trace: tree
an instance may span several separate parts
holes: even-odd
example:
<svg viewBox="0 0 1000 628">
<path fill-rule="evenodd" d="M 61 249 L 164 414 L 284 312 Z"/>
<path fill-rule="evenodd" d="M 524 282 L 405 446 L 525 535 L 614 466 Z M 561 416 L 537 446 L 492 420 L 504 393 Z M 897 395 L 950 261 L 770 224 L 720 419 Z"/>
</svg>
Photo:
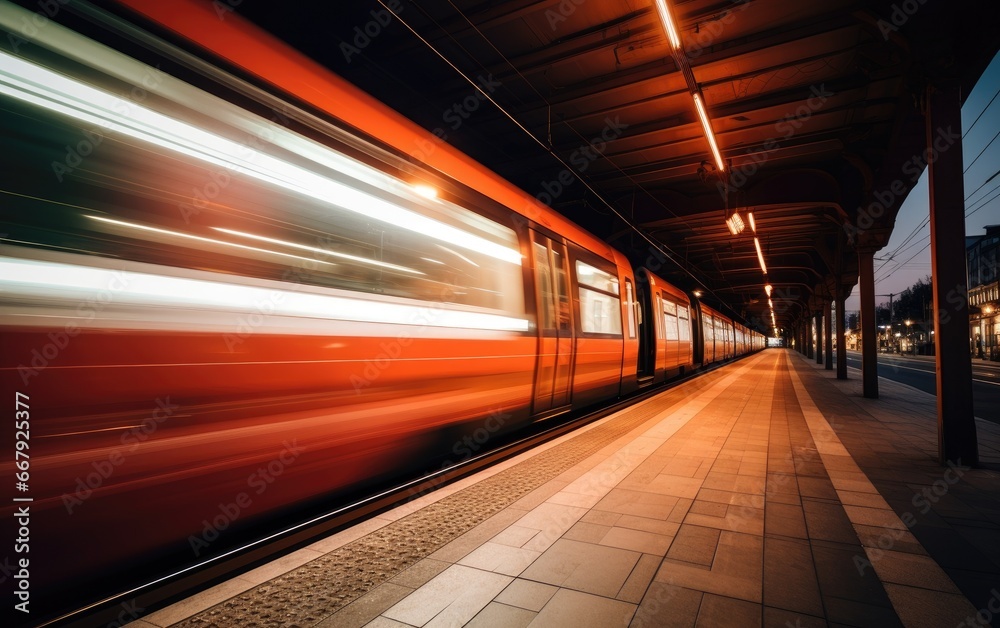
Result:
<svg viewBox="0 0 1000 628">
<path fill-rule="evenodd" d="M 890 318 L 889 307 L 886 305 L 877 305 L 875 309 L 875 317 L 876 325 L 884 325 L 890 323 Z"/>
<path fill-rule="evenodd" d="M 901 322 L 906 320 L 919 321 L 924 321 L 927 309 L 933 301 L 931 281 L 929 275 L 924 280 L 919 280 L 910 287 L 901 292 L 893 304 L 893 320 Z"/>
<path fill-rule="evenodd" d="M 860 321 L 859 316 L 857 312 L 851 312 L 846 318 L 846 330 L 855 330 L 859 329 L 860 325 Z"/>
</svg>

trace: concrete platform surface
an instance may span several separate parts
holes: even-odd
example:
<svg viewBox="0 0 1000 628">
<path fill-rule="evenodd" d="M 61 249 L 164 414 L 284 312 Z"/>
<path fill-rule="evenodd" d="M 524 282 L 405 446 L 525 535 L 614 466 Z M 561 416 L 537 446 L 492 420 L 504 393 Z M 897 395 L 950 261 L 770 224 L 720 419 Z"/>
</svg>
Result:
<svg viewBox="0 0 1000 628">
<path fill-rule="evenodd" d="M 410 626 L 536 627 L 685 626 L 859 626 L 968 627 L 1000 622 L 1000 426 L 979 421 L 981 468 L 938 464 L 935 397 L 883 379 L 878 400 L 862 399 L 857 370 L 845 382 L 792 350 L 769 349 L 683 384 L 549 444 L 383 514 L 130 624 L 133 628 L 229 626 L 405 627 Z"/>
</svg>

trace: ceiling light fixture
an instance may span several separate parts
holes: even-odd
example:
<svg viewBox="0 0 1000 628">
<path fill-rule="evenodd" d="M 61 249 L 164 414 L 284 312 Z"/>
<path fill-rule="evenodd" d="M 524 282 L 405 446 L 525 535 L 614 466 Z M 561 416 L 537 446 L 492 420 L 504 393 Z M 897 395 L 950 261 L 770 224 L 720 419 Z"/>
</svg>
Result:
<svg viewBox="0 0 1000 628">
<path fill-rule="evenodd" d="M 725 171 L 725 165 L 714 136 L 709 118 L 700 94 L 696 92 L 692 94 L 694 99 L 698 113 L 700 117 L 703 128 L 716 162 L 719 172 Z"/>
<path fill-rule="evenodd" d="M 754 242 L 759 262 L 762 270 L 765 275 L 767 274 L 767 269 L 758 238 L 754 236 Z"/>
<path fill-rule="evenodd" d="M 726 220 L 726 224 L 732 235 L 737 235 L 743 231 L 745 227 L 744 223 L 738 211 L 734 211 Z"/>
<path fill-rule="evenodd" d="M 681 42 L 668 6 L 665 0 L 655 0 L 655 4 L 659 14 L 671 46 L 676 50 L 681 49 Z"/>
</svg>

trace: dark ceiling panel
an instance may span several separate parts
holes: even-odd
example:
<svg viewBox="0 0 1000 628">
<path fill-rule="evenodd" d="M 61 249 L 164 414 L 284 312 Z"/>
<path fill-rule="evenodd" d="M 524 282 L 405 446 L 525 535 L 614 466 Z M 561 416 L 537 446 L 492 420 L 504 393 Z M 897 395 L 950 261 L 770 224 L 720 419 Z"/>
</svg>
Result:
<svg viewBox="0 0 1000 628">
<path fill-rule="evenodd" d="M 649 247 L 632 227 L 655 239 L 675 263 L 658 271 L 685 289 L 708 288 L 708 300 L 752 321 L 763 321 L 768 307 L 752 237 L 730 235 L 723 222 L 727 205 L 754 212 L 782 327 L 821 302 L 839 284 L 851 286 L 857 281 L 857 255 L 844 233 L 876 186 L 899 177 L 899 166 L 922 148 L 920 97 L 928 84 L 952 82 L 971 89 L 1000 43 L 1000 2 L 918 2 L 919 10 L 900 16 L 900 3 L 889 0 L 671 0 L 686 53 L 679 70 L 651 0 L 395 0 L 400 14 L 356 54 L 347 59 L 340 48 L 383 6 L 374 0 L 301 8 L 262 2 L 243 2 L 238 10 L 426 128 L 446 131 L 447 140 L 531 193 L 538 194 L 569 164 L 578 178 L 553 203 L 553 207 L 631 255 L 638 264 L 649 256 Z M 690 97 L 691 80 L 701 89 L 729 171 L 727 200 Z M 901 196 L 870 232 L 888 237 Z M 504 111 L 478 97 L 467 79 L 490 85 L 490 95 Z"/>
</svg>

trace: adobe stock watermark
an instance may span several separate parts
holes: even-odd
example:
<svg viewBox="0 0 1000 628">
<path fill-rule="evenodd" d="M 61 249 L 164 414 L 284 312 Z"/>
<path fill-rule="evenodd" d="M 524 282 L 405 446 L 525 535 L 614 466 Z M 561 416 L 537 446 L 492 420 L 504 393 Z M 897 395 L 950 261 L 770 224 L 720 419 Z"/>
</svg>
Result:
<svg viewBox="0 0 1000 628">
<path fill-rule="evenodd" d="M 639 628 L 645 627 L 656 628 L 663 625 L 663 618 L 660 614 L 667 611 L 671 601 L 677 597 L 680 588 L 671 574 L 665 582 L 657 580 L 650 584 L 637 609 L 631 621 L 627 626 Z"/>
<path fill-rule="evenodd" d="M 946 128 L 939 127 L 936 131 L 930 147 L 912 156 L 902 164 L 901 169 L 908 179 L 909 183 L 902 178 L 896 179 L 889 184 L 888 189 L 877 190 L 873 194 L 874 201 L 866 207 L 859 207 L 857 211 L 856 226 L 845 222 L 844 229 L 849 241 L 856 242 L 859 234 L 872 227 L 877 219 L 881 218 L 890 207 L 900 198 L 906 195 L 919 178 L 925 167 L 936 160 L 962 138 L 961 133 L 950 126 Z"/>
<path fill-rule="evenodd" d="M 19 34 L 8 33 L 8 42 L 12 50 L 17 55 L 20 51 L 20 47 L 28 43 L 30 38 L 36 37 L 41 29 L 47 27 L 50 22 L 70 0 L 39 0 L 35 5 L 39 8 L 28 16 L 23 16 L 17 29 Z"/>
<path fill-rule="evenodd" d="M 73 493 L 63 493 L 61 499 L 69 516 L 98 490 L 126 460 L 126 454 L 133 452 L 156 432 L 162 423 L 175 414 L 181 406 L 171 403 L 169 395 L 166 399 L 156 398 L 156 408 L 136 426 L 124 432 L 120 438 L 120 445 L 128 450 L 124 453 L 119 449 L 114 449 L 104 459 L 91 462 L 92 471 L 83 476 L 77 476 Z"/>
<path fill-rule="evenodd" d="M 810 97 L 793 111 L 784 115 L 775 125 L 776 134 L 765 141 L 760 150 L 747 151 L 744 155 L 750 159 L 734 167 L 724 181 L 721 180 L 716 184 L 721 197 L 726 198 L 727 193 L 739 190 L 749 181 L 770 158 L 771 152 L 781 147 L 781 143 L 792 138 L 813 115 L 822 108 L 835 93 L 827 90 L 824 84 L 810 86 Z"/>
<path fill-rule="evenodd" d="M 115 619 L 109 622 L 105 628 L 120 628 L 127 625 L 140 617 L 142 613 L 146 610 L 144 607 L 139 607 L 135 598 L 128 601 L 120 603 L 119 607 L 120 609 Z"/>
<path fill-rule="evenodd" d="M 974 617 L 967 617 L 957 624 L 956 628 L 967 628 L 987 626 L 991 626 L 994 618 L 1000 614 L 1000 591 L 993 587 L 990 592 L 991 596 L 984 607 L 979 609 L 977 613 Z"/>
<path fill-rule="evenodd" d="M 440 464 L 439 470 L 443 471 L 455 465 L 471 458 L 487 446 L 490 440 L 505 426 L 512 416 L 501 408 L 490 409 L 489 415 L 481 422 L 482 424 L 470 433 L 465 434 L 459 439 L 454 442 L 450 451 L 457 459 L 447 459 Z M 417 484 L 418 488 L 411 489 L 406 500 L 412 500 L 432 492 L 438 488 L 445 482 L 445 478 L 439 476 L 432 479 L 427 483 Z"/>
<path fill-rule="evenodd" d="M 277 457 L 264 466 L 260 467 L 248 476 L 246 482 L 248 490 L 239 492 L 231 501 L 220 502 L 217 509 L 218 513 L 202 521 L 203 528 L 200 536 L 190 535 L 188 541 L 194 555 L 198 557 L 214 542 L 220 538 L 221 534 L 243 515 L 253 504 L 255 496 L 260 496 L 294 463 L 305 449 L 297 445 L 297 438 L 290 441 L 282 441 L 283 448 Z"/>
<path fill-rule="evenodd" d="M 753 4 L 750 0 L 731 0 L 732 7 L 723 9 L 720 17 L 713 19 L 700 21 L 694 30 L 685 34 L 685 51 L 689 58 L 696 59 L 707 49 L 714 45 L 724 34 L 725 28 L 736 22 L 738 13 L 744 11 Z"/>
<path fill-rule="evenodd" d="M 853 563 L 860 576 L 865 575 L 865 570 L 877 565 L 884 556 L 886 551 L 890 551 L 896 543 L 905 537 L 919 522 L 913 511 L 907 511 L 898 517 L 907 529 L 887 529 L 877 537 L 875 547 L 865 547 L 865 556 L 857 555 L 853 556 Z M 920 515 L 926 515 L 933 507 L 941 499 L 947 494 L 952 486 L 960 481 L 964 475 L 971 467 L 963 466 L 960 459 L 956 462 L 948 461 L 948 469 L 944 472 L 943 476 L 913 495 L 911 503 Z"/>
<path fill-rule="evenodd" d="M 445 109 L 442 113 L 442 122 L 453 132 L 458 130 L 481 106 L 488 99 L 486 93 L 492 95 L 503 83 L 495 79 L 491 73 L 485 77 L 479 75 L 476 79 L 477 88 L 470 94 Z M 438 146 L 448 140 L 449 133 L 444 126 L 439 126 L 431 130 L 432 139 L 421 138 L 415 141 L 414 150 L 410 152 L 411 156 L 419 161 L 423 161 L 436 151 Z"/>
<path fill-rule="evenodd" d="M 478 76 L 477 81 L 479 88 L 458 102 L 454 103 L 450 108 L 446 109 L 442 117 L 452 130 L 457 130 L 474 112 L 478 110 L 482 103 L 487 100 L 486 93 L 494 93 L 498 87 L 502 86 L 502 82 L 495 80 L 491 74 L 486 77 Z"/>
<path fill-rule="evenodd" d="M 107 130 L 111 124 L 107 121 L 95 128 L 81 130 L 83 138 L 74 145 L 65 144 L 66 155 L 62 161 L 51 161 L 51 167 L 56 178 L 60 183 L 64 181 L 64 177 L 79 168 L 87 158 L 94 154 L 105 138 L 103 130 Z M 131 116 L 133 107 L 149 98 L 149 92 L 165 80 L 166 74 L 157 67 L 150 67 L 146 66 L 140 85 L 133 85 L 129 93 L 120 97 L 113 102 L 111 108 L 114 113 L 123 119 Z"/>
<path fill-rule="evenodd" d="M 454 291 L 450 288 L 441 294 L 438 300 L 418 309 L 407 323 L 413 326 L 420 326 L 415 330 L 411 330 L 404 326 L 394 337 L 379 344 L 379 352 L 371 358 L 365 359 L 360 373 L 351 373 L 349 380 L 356 394 L 361 394 L 363 389 L 373 385 L 381 376 L 392 365 L 393 361 L 401 357 L 405 349 L 409 347 L 415 338 L 429 327 L 433 326 L 445 310 L 443 304 L 451 299 L 454 295 Z"/>
<path fill-rule="evenodd" d="M 545 11 L 545 16 L 550 28 L 553 32 L 572 15 L 576 12 L 577 8 L 587 2 L 587 0 L 562 0 L 553 8 L 547 8 Z"/>
<path fill-rule="evenodd" d="M 326 251 L 333 251 L 337 242 L 328 236 L 318 236 L 315 241 L 315 250 L 311 251 L 312 258 L 300 258 L 291 266 L 283 271 L 279 281 L 289 284 L 287 288 L 270 290 L 265 295 L 254 302 L 251 310 L 238 314 L 232 331 L 223 334 L 223 341 L 228 351 L 232 353 L 263 326 L 271 316 L 280 315 L 279 308 L 290 294 L 299 292 L 306 285 L 312 283 L 312 276 L 322 264 L 328 263 L 318 258 Z"/>
<path fill-rule="evenodd" d="M 559 172 L 555 179 L 540 182 L 542 191 L 535 195 L 535 199 L 545 205 L 550 206 L 558 198 L 577 180 L 577 175 L 573 172 L 583 173 L 587 171 L 594 161 L 602 157 L 607 148 L 608 143 L 621 137 L 629 125 L 621 121 L 619 115 L 612 118 L 607 116 L 604 120 L 605 124 L 599 135 L 594 136 L 586 145 L 581 146 L 572 152 L 568 159 L 573 169 L 565 168 Z"/>
<path fill-rule="evenodd" d="M 393 14 L 398 15 L 405 9 L 401 0 L 387 0 L 388 10 L 384 8 L 369 10 L 371 19 L 360 25 L 355 26 L 353 30 L 353 37 L 350 42 L 342 40 L 339 47 L 347 63 L 351 63 L 353 58 L 358 55 L 386 30 L 395 18 Z"/>
<path fill-rule="evenodd" d="M 215 12 L 217 17 L 223 22 L 229 14 L 235 12 L 235 8 L 242 4 L 243 0 L 213 0 L 212 7 Z"/>
<path fill-rule="evenodd" d="M 905 0 L 902 2 L 892 4 L 889 20 L 879 19 L 876 24 L 884 40 L 888 41 L 892 32 L 898 32 L 901 27 L 918 11 L 929 0 Z"/>
<path fill-rule="evenodd" d="M 452 453 L 461 461 L 466 460 L 477 454 L 506 423 L 512 416 L 499 408 L 491 411 L 488 417 L 483 421 L 483 425 L 453 444 Z"/>
<path fill-rule="evenodd" d="M 73 321 L 66 323 L 61 331 L 51 332 L 46 335 L 49 341 L 31 350 L 31 358 L 29 364 L 19 364 L 17 370 L 24 385 L 28 386 L 31 380 L 42 372 L 51 364 L 57 360 L 60 355 L 82 331 L 81 324 L 92 320 L 114 300 L 116 295 L 128 287 L 130 279 L 129 274 L 121 270 L 112 272 L 112 278 L 107 286 L 94 296 L 78 304 L 76 311 L 77 318 Z"/>
<path fill-rule="evenodd" d="M 226 160 L 226 165 L 212 170 L 200 187 L 192 188 L 190 201 L 178 203 L 177 207 L 186 224 L 190 224 L 192 217 L 197 216 L 204 210 L 233 183 L 233 175 L 242 172 L 243 166 Z M 240 145 L 237 157 L 240 161 L 254 163 L 263 152 L 264 144 L 274 140 L 274 132 L 271 124 L 287 127 L 290 122 L 290 113 L 284 104 L 281 111 L 271 107 L 271 113 L 267 120 L 270 124 L 261 124 L 256 133 L 250 133 Z"/>
<path fill-rule="evenodd" d="M 260 328 L 270 316 L 276 312 L 278 307 L 286 297 L 286 291 L 280 290 L 269 290 L 266 296 L 254 302 L 253 310 L 247 313 L 238 314 L 234 331 L 223 334 L 223 339 L 228 351 L 232 353 Z"/>
</svg>

